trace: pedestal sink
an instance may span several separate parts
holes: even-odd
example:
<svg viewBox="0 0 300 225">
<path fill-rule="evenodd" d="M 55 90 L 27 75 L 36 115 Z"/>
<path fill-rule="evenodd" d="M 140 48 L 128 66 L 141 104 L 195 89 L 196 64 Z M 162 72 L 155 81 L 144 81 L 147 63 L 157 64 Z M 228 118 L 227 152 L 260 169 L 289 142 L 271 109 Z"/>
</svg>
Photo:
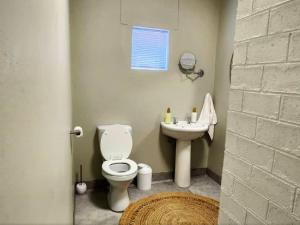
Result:
<svg viewBox="0 0 300 225">
<path fill-rule="evenodd" d="M 191 177 L 190 173 L 191 169 L 191 141 L 198 138 L 202 137 L 208 129 L 208 125 L 199 123 L 190 123 L 190 124 L 185 121 L 179 121 L 175 124 L 167 124 L 161 121 L 161 125 L 163 134 L 176 139 L 176 150 L 175 173 L 175 183 L 180 187 L 190 187 L 190 181 Z"/>
</svg>

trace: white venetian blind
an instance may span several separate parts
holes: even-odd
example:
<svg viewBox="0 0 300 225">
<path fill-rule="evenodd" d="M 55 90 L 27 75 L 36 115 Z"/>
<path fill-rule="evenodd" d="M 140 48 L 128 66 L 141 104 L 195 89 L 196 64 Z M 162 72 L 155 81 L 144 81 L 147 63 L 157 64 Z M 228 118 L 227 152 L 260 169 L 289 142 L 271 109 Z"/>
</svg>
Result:
<svg viewBox="0 0 300 225">
<path fill-rule="evenodd" d="M 168 70 L 168 65 L 169 43 L 169 30 L 141 27 L 133 27 L 132 32 L 132 41 L 131 64 L 131 69 L 150 70 Z"/>
</svg>

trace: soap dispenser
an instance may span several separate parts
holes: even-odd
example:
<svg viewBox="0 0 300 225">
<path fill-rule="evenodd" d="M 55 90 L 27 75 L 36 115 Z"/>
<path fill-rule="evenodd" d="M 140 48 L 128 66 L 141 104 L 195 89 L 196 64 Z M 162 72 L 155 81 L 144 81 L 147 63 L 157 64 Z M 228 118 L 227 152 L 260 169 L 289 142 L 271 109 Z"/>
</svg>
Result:
<svg viewBox="0 0 300 225">
<path fill-rule="evenodd" d="M 167 112 L 166 112 L 164 121 L 166 124 L 170 124 L 172 119 L 171 111 L 169 107 L 167 108 Z"/>
<path fill-rule="evenodd" d="M 191 121 L 192 123 L 196 123 L 197 121 L 197 111 L 196 107 L 193 107 L 193 109 L 191 115 Z"/>
</svg>

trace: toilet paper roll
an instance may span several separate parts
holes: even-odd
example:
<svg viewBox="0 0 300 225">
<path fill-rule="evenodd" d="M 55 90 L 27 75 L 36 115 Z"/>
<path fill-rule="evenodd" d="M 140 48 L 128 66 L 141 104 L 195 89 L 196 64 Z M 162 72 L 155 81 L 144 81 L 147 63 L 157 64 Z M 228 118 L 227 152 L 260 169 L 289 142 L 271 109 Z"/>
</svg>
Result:
<svg viewBox="0 0 300 225">
<path fill-rule="evenodd" d="M 74 132 L 76 137 L 78 138 L 83 136 L 83 131 L 82 127 L 78 126 L 77 126 L 75 127 L 74 128 Z"/>
</svg>

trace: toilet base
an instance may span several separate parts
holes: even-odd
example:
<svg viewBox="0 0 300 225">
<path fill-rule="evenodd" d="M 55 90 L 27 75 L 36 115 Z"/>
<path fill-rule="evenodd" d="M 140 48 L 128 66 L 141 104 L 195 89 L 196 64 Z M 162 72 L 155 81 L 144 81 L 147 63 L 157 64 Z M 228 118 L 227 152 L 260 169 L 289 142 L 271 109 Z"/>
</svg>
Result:
<svg viewBox="0 0 300 225">
<path fill-rule="evenodd" d="M 109 190 L 110 188 L 107 198 L 110 209 L 116 212 L 121 212 L 125 210 L 130 203 L 130 201 L 128 193 L 128 187 L 136 175 L 138 173 L 135 173 L 129 176 L 123 177 L 117 177 L 119 178 L 108 176 L 107 174 L 103 173 L 110 185 Z"/>
<path fill-rule="evenodd" d="M 110 186 L 110 190 L 108 194 L 108 202 L 110 209 L 116 212 L 121 212 L 125 210 L 129 204 L 130 202 L 128 192 L 126 187 L 126 189 L 113 187 L 114 186 Z"/>
</svg>

